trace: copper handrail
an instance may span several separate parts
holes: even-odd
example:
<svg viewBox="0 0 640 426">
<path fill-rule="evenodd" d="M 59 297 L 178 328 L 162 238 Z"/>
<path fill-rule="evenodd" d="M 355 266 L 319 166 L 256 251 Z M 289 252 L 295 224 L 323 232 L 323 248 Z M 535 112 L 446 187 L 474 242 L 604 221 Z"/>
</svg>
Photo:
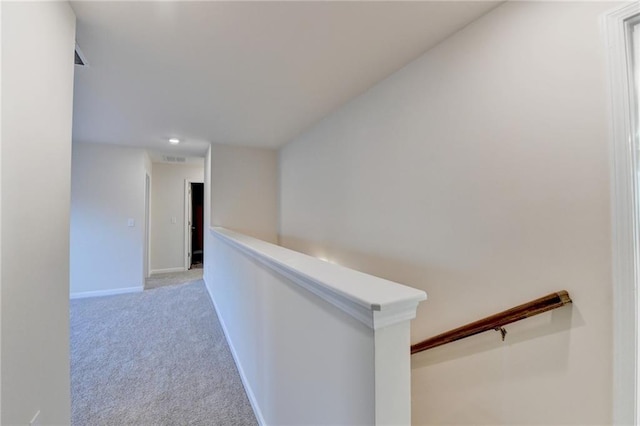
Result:
<svg viewBox="0 0 640 426">
<path fill-rule="evenodd" d="M 503 338 L 506 333 L 503 326 L 547 311 L 561 307 L 572 302 L 568 292 L 563 290 L 540 298 L 460 327 L 438 335 L 411 346 L 411 354 L 413 354 L 442 345 L 481 333 L 490 330 L 497 330 L 502 332 Z"/>
</svg>

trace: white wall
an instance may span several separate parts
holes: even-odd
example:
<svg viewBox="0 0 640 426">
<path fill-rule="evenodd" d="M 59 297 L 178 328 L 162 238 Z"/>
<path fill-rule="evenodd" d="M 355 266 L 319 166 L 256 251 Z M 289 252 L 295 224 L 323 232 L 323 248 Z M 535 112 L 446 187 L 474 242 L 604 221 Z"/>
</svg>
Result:
<svg viewBox="0 0 640 426">
<path fill-rule="evenodd" d="M 2 154 L 2 136 L 1 132 L 2 126 L 2 106 L 0 101 L 0 308 L 2 305 L 2 254 L 2 198 L 1 194 L 2 182 L 2 160 L 1 162 Z M 2 418 L 2 352 L 0 349 L 0 423 Z M 2 99 L 2 70 L 0 66 L 0 100 Z M 0 313 L 0 346 L 1 348 L 2 336 L 2 316 Z M 2 2 L 0 2 L 0 24 L 2 21 Z M 0 48 L 2 45 L 2 32 L 0 29 Z"/>
<path fill-rule="evenodd" d="M 2 207 L 1 262 L 1 388 L 2 424 L 28 424 L 39 410 L 39 424 L 70 424 L 69 337 L 68 285 L 69 281 L 69 217 L 73 76 L 73 58 L 75 35 L 75 17 L 67 2 L 2 2 L 2 143 L 1 164 L 2 174 L 1 203 Z"/>
<path fill-rule="evenodd" d="M 181 164 L 153 163 L 153 173 L 151 205 L 151 273 L 179 269 L 187 269 L 189 265 L 184 265 L 185 219 L 185 179 L 194 182 L 204 182 L 204 160 L 199 164 Z M 175 223 L 171 222 L 175 218 Z"/>
<path fill-rule="evenodd" d="M 237 147 L 213 144 L 211 148 L 211 225 L 224 227 L 270 242 L 277 242 L 278 188 L 278 158 L 277 151 L 268 149 Z"/>
<path fill-rule="evenodd" d="M 508 2 L 481 18 L 320 122 L 281 151 L 280 228 L 283 245 L 427 291 L 431 299 L 421 305 L 411 331 L 414 342 L 557 290 L 567 289 L 575 302 L 572 306 L 509 326 L 507 340 L 501 343 L 498 333 L 488 333 L 413 356 L 413 421 L 417 424 L 607 424 L 611 422 L 612 357 L 611 242 L 607 105 L 604 50 L 597 17 L 615 3 Z"/>
<path fill-rule="evenodd" d="M 143 271 L 145 161 L 145 150 L 101 144 L 73 143 L 71 209 L 71 296 L 104 294 L 129 290 L 142 290 L 144 285 Z M 128 227 L 129 218 L 134 219 L 134 227 Z"/>
<path fill-rule="evenodd" d="M 153 165 L 152 161 L 147 151 L 144 151 L 144 166 L 145 172 L 151 176 L 152 175 L 152 171 Z"/>
<path fill-rule="evenodd" d="M 225 330 L 257 415 L 267 425 L 370 425 L 374 424 L 374 340 L 373 330 L 347 314 L 321 300 L 313 294 L 213 236 L 207 257 L 210 261 L 206 266 L 209 278 L 206 282 Z"/>
</svg>

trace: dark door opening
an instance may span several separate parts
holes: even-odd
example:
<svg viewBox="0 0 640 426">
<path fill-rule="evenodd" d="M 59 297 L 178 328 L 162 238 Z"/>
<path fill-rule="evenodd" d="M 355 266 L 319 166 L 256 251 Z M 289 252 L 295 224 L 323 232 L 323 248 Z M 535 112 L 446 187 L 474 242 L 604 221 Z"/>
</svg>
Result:
<svg viewBox="0 0 640 426">
<path fill-rule="evenodd" d="M 204 183 L 190 183 L 191 187 L 191 232 L 191 243 L 190 252 L 191 252 L 189 269 L 196 268 L 202 268 L 203 264 L 203 237 L 204 233 L 203 224 L 204 194 Z"/>
</svg>

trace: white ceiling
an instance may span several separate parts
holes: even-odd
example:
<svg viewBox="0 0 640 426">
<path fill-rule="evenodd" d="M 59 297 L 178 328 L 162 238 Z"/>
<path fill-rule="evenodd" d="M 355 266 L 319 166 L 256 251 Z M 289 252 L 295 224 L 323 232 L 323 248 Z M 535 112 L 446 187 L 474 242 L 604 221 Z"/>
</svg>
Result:
<svg viewBox="0 0 640 426">
<path fill-rule="evenodd" d="M 110 143 L 143 147 L 186 155 L 203 155 L 209 142 L 279 148 L 334 109 L 400 68 L 448 36 L 496 6 L 501 2 L 133 2 L 74 1 L 72 6 L 78 18 L 77 41 L 90 67 L 75 68 L 74 141 Z M 167 143 L 168 137 L 179 137 L 185 142 L 173 147 Z"/>
</svg>

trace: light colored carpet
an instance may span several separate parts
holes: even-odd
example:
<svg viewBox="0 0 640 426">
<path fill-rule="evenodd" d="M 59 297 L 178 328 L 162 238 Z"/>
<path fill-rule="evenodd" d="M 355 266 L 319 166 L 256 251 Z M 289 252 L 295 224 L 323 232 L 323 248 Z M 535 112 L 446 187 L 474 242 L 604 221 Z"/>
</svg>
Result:
<svg viewBox="0 0 640 426">
<path fill-rule="evenodd" d="M 166 286 L 180 284 L 200 280 L 203 278 L 203 268 L 194 268 L 189 270 L 177 272 L 158 274 L 154 274 L 145 280 L 145 290 Z"/>
<path fill-rule="evenodd" d="M 196 282 L 123 295 L 71 300 L 71 352 L 72 424 L 76 426 L 121 425 L 253 425 L 257 423 L 204 283 L 202 280 Z"/>
</svg>

